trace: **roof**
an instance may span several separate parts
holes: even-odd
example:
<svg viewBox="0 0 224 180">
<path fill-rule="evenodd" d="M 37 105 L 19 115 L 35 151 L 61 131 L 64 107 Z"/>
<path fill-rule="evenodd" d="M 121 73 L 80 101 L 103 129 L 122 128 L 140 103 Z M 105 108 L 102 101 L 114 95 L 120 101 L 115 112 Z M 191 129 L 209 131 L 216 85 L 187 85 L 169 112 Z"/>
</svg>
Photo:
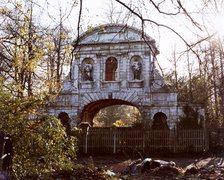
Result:
<svg viewBox="0 0 224 180">
<path fill-rule="evenodd" d="M 142 41 L 142 42 L 146 41 L 155 49 L 156 49 L 155 44 L 155 40 L 146 34 L 144 34 L 142 30 L 137 28 L 122 24 L 107 24 L 103 25 L 100 25 L 93 28 L 91 28 L 87 31 L 80 35 L 78 45 L 98 44 L 107 43 L 111 43 L 130 42 L 137 42 Z M 76 39 L 73 43 L 74 46 L 76 43 Z"/>
</svg>

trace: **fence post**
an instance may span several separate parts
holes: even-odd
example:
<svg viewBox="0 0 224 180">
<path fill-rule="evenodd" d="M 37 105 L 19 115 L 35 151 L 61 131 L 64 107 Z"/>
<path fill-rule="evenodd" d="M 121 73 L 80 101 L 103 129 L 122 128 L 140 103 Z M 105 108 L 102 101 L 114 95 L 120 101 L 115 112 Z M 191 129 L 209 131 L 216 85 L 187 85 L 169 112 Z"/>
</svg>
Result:
<svg viewBox="0 0 224 180">
<path fill-rule="evenodd" d="M 0 131 L 0 156 L 1 158 L 3 154 L 4 148 L 4 135 L 3 131 Z M 0 160 L 0 171 L 2 171 L 2 158 Z"/>
<path fill-rule="evenodd" d="M 116 129 L 113 129 L 113 152 L 115 155 L 116 151 Z"/>
<path fill-rule="evenodd" d="M 82 138 L 83 150 L 85 154 L 87 154 L 88 146 L 88 136 L 90 124 L 87 122 L 81 122 L 79 125 L 79 126 L 82 130 Z"/>
<path fill-rule="evenodd" d="M 173 130 L 173 141 L 172 139 L 173 143 L 173 152 L 176 153 L 176 148 L 178 141 L 178 136 L 177 138 L 178 135 L 177 130 L 175 127 Z"/>
<path fill-rule="evenodd" d="M 210 141 L 209 137 L 209 133 L 204 127 L 203 131 L 204 137 L 205 147 L 205 151 L 208 151 L 209 149 L 209 139 Z"/>
<path fill-rule="evenodd" d="M 145 132 L 146 132 L 145 128 L 141 127 L 140 132 L 141 132 L 142 142 L 142 151 L 145 152 Z"/>
<path fill-rule="evenodd" d="M 89 127 L 86 128 L 85 141 L 85 154 L 87 154 L 88 150 L 88 137 L 89 131 Z"/>
</svg>

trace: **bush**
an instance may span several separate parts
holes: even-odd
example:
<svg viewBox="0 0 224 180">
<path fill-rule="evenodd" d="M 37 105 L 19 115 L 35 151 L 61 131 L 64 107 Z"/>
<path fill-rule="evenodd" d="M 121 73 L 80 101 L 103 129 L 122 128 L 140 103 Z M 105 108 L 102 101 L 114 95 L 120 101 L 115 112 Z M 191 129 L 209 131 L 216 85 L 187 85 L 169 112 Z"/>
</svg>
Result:
<svg viewBox="0 0 224 180">
<path fill-rule="evenodd" d="M 64 128 L 59 119 L 49 116 L 44 116 L 38 115 L 37 109 L 39 109 L 41 105 L 41 101 L 32 97 L 28 97 L 18 98 L 0 88 L 0 127 L 4 132 L 6 134 L 11 136 L 13 140 L 13 159 L 11 167 L 12 175 L 15 179 L 22 179 L 37 176 L 37 177 L 48 174 L 49 175 L 55 172 L 63 170 L 68 170 L 73 168 L 73 164 L 72 160 L 76 159 L 77 143 L 76 138 L 67 136 Z M 30 118 L 34 116 L 35 114 L 36 118 Z"/>
<path fill-rule="evenodd" d="M 73 168 L 73 164 L 72 160 L 76 159 L 76 139 L 73 137 L 69 137 L 67 136 L 64 128 L 61 124 L 59 120 L 53 117 L 45 116 L 37 120 L 30 122 L 22 136 L 18 137 L 17 138 L 15 146 L 15 154 L 12 167 L 16 177 L 24 177 L 28 175 L 37 175 L 50 174 L 56 171 L 69 170 Z"/>
</svg>

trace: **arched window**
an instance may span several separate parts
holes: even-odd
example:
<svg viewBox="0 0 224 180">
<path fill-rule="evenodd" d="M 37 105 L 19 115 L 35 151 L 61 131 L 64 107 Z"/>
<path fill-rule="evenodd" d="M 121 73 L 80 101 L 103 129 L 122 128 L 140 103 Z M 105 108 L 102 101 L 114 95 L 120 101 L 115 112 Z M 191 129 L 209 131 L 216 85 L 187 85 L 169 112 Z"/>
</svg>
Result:
<svg viewBox="0 0 224 180">
<path fill-rule="evenodd" d="M 109 57 L 106 61 L 106 65 L 105 76 L 105 80 L 108 81 L 115 81 L 116 79 L 117 62 L 117 59 L 113 57 Z"/>
<path fill-rule="evenodd" d="M 167 122 L 167 118 L 166 114 L 162 113 L 163 112 L 159 112 L 155 114 L 153 118 L 153 120 L 152 129 L 161 130 L 168 130 L 169 128 Z"/>
</svg>

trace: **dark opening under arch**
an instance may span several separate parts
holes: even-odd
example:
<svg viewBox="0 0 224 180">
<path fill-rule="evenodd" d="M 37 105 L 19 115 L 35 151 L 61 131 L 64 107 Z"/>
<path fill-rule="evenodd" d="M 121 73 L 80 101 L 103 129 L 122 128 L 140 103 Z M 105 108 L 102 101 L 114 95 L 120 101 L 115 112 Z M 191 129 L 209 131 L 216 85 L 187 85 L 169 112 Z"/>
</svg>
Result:
<svg viewBox="0 0 224 180">
<path fill-rule="evenodd" d="M 169 128 L 167 122 L 167 118 L 166 114 L 162 113 L 163 112 L 159 112 L 155 114 L 153 118 L 153 120 L 152 129 L 159 130 L 168 130 Z"/>
</svg>

